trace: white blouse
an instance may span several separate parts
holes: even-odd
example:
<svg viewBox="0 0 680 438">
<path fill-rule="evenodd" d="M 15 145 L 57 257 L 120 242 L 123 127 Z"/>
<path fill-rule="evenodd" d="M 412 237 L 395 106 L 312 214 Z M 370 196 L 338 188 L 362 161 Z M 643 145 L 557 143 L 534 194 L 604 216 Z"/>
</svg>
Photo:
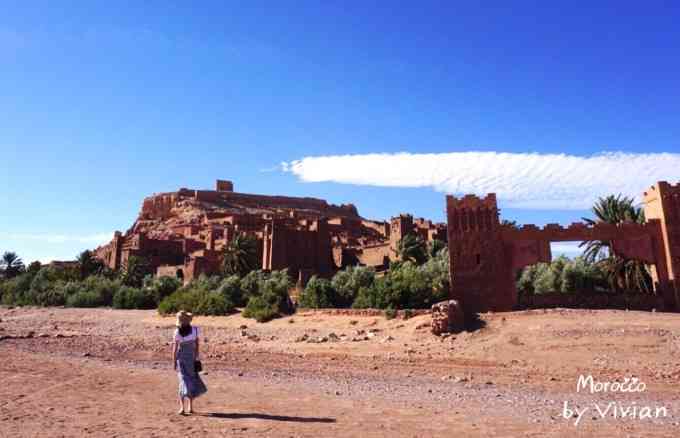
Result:
<svg viewBox="0 0 680 438">
<path fill-rule="evenodd" d="M 199 330 L 197 326 L 192 326 L 192 329 L 191 333 L 186 336 L 181 336 L 179 333 L 179 329 L 176 329 L 174 333 L 174 341 L 177 342 L 187 342 L 194 341 L 198 338 L 199 334 Z"/>
</svg>

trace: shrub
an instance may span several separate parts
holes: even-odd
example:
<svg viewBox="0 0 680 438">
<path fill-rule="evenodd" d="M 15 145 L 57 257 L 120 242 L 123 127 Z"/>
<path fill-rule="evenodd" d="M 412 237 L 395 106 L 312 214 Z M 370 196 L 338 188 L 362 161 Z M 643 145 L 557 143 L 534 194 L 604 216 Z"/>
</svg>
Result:
<svg viewBox="0 0 680 438">
<path fill-rule="evenodd" d="M 306 286 L 300 297 L 299 306 L 306 308 L 325 308 L 334 307 L 336 302 L 336 292 L 333 288 L 330 281 L 314 276 L 309 281 Z"/>
<path fill-rule="evenodd" d="M 517 282 L 517 289 L 520 294 L 537 294 L 553 292 L 572 293 L 591 293 L 597 291 L 607 290 L 607 281 L 604 273 L 598 264 L 589 263 L 581 257 L 571 260 L 564 257 L 560 257 L 551 263 L 540 263 L 524 268 Z"/>
<path fill-rule="evenodd" d="M 267 274 L 261 270 L 258 270 L 250 272 L 240 280 L 240 287 L 242 295 L 242 302 L 247 303 L 251 297 L 258 295 L 261 283 L 268 278 Z"/>
<path fill-rule="evenodd" d="M 395 309 L 404 308 L 426 308 L 438 301 L 445 299 L 449 294 L 448 252 L 440 251 L 438 256 L 429 260 L 424 264 L 419 266 L 412 262 L 408 261 L 393 265 L 384 277 L 376 278 L 372 285 L 360 288 L 352 307 L 357 308 L 378 308 L 385 309 L 390 307 Z"/>
<path fill-rule="evenodd" d="M 91 308 L 103 306 L 105 304 L 101 302 L 101 298 L 96 292 L 79 289 L 78 291 L 66 298 L 66 306 L 71 307 Z"/>
<path fill-rule="evenodd" d="M 398 313 L 397 310 L 391 307 L 389 307 L 384 311 L 385 317 L 387 320 L 396 318 Z"/>
<path fill-rule="evenodd" d="M 361 287 L 352 306 L 354 308 L 376 308 L 378 309 L 387 307 L 384 300 L 385 296 L 384 289 L 385 291 L 385 282 L 383 278 L 380 278 L 372 285 L 368 287 Z"/>
<path fill-rule="evenodd" d="M 160 314 L 171 314 L 183 310 L 190 311 L 198 315 L 225 315 L 234 311 L 234 303 L 227 297 L 223 295 L 218 289 L 221 283 L 219 277 L 211 277 L 201 276 L 163 299 L 158 306 L 158 310 Z"/>
<path fill-rule="evenodd" d="M 2 303 L 6 305 L 16 305 L 33 304 L 35 303 L 25 302 L 32 282 L 36 272 L 30 272 L 30 271 L 19 275 L 11 279 L 0 282 L 0 293 L 2 296 Z"/>
<path fill-rule="evenodd" d="M 236 275 L 232 275 L 222 280 L 219 287 L 218 292 L 228 301 L 239 307 L 245 306 L 247 303 L 241 288 L 241 279 Z"/>
<path fill-rule="evenodd" d="M 156 307 L 156 301 L 154 291 L 150 289 L 146 288 L 139 289 L 128 286 L 121 286 L 116 292 L 113 297 L 112 304 L 114 308 L 123 309 L 151 309 Z"/>
<path fill-rule="evenodd" d="M 199 299 L 194 311 L 196 314 L 205 315 L 211 315 L 215 316 L 220 315 L 225 315 L 234 311 L 234 304 L 224 296 L 218 292 L 208 292 L 202 294 Z"/>
<path fill-rule="evenodd" d="M 177 278 L 168 276 L 157 277 L 145 279 L 144 287 L 153 297 L 155 304 L 159 304 L 164 298 L 172 294 L 182 286 L 181 282 Z"/>
<path fill-rule="evenodd" d="M 247 305 L 243 313 L 243 317 L 252 318 L 261 323 L 269 321 L 279 316 L 279 315 L 263 296 L 252 296 L 249 300 Z"/>
<path fill-rule="evenodd" d="M 120 280 L 113 280 L 100 275 L 87 277 L 81 284 L 81 289 L 95 293 L 99 298 L 99 300 L 102 304 L 107 306 L 112 305 L 114 296 L 122 286 Z"/>
<path fill-rule="evenodd" d="M 362 287 L 371 287 L 375 280 L 375 273 L 373 269 L 364 267 L 356 267 L 350 266 L 345 269 L 337 272 L 334 276 L 331 283 L 333 288 L 336 292 L 336 305 L 340 307 L 346 307 L 352 305 Z"/>
<path fill-rule="evenodd" d="M 243 317 L 254 318 L 258 321 L 263 322 L 294 311 L 292 303 L 288 294 L 290 287 L 290 280 L 286 270 L 272 271 L 269 275 L 263 274 L 260 280 L 257 284 L 257 289 L 254 295 L 248 299 L 248 303 L 243 313 Z"/>
</svg>

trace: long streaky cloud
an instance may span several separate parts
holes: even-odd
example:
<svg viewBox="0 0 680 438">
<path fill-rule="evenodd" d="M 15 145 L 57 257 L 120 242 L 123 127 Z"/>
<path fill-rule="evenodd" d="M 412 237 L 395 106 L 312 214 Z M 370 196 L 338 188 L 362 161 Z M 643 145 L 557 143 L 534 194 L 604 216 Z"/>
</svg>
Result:
<svg viewBox="0 0 680 438">
<path fill-rule="evenodd" d="M 641 192 L 661 179 L 674 183 L 680 179 L 680 153 L 634 153 L 612 152 L 586 156 L 559 154 L 480 152 L 473 151 L 435 154 L 404 153 L 377 153 L 353 155 L 312 156 L 281 164 L 282 171 L 294 174 L 303 182 L 330 182 L 385 187 L 429 187 L 437 191 L 459 195 L 496 193 L 503 205 L 511 208 L 544 209 L 588 209 L 601 196 L 620 193 L 640 200 Z"/>
</svg>

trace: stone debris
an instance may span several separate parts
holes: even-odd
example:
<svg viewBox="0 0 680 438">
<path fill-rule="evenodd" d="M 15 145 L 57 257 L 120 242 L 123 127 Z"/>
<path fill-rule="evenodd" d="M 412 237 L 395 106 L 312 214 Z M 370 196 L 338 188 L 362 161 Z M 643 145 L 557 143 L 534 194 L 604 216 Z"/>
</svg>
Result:
<svg viewBox="0 0 680 438">
<path fill-rule="evenodd" d="M 464 327 L 464 315 L 460 304 L 455 300 L 448 300 L 432 305 L 432 315 L 431 330 L 434 335 L 441 335 L 445 333 L 456 333 L 462 331 Z"/>
</svg>

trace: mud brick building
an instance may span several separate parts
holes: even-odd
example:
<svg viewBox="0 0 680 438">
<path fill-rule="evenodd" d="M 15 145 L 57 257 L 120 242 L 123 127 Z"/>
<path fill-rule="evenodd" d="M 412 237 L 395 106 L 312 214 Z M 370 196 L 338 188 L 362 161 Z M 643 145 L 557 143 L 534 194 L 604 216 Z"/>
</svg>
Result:
<svg viewBox="0 0 680 438">
<path fill-rule="evenodd" d="M 231 181 L 217 180 L 215 190 L 197 190 L 182 188 L 175 192 L 156 194 L 144 199 L 140 213 L 131 228 L 124 233 L 116 232 L 111 242 L 96 249 L 95 253 L 110 269 L 117 270 L 125 266 L 130 256 L 144 256 L 158 275 L 176 276 L 187 282 L 203 273 L 210 274 L 219 272 L 223 250 L 236 235 L 245 234 L 256 237 L 262 268 L 266 270 L 288 269 L 291 276 L 304 284 L 313 275 L 330 277 L 339 269 L 348 265 L 367 265 L 382 271 L 395 258 L 398 241 L 407 233 L 417 234 L 427 241 L 435 239 L 447 240 L 446 225 L 403 214 L 386 221 L 376 221 L 362 218 L 353 204 L 333 205 L 322 199 L 237 193 Z"/>
</svg>

